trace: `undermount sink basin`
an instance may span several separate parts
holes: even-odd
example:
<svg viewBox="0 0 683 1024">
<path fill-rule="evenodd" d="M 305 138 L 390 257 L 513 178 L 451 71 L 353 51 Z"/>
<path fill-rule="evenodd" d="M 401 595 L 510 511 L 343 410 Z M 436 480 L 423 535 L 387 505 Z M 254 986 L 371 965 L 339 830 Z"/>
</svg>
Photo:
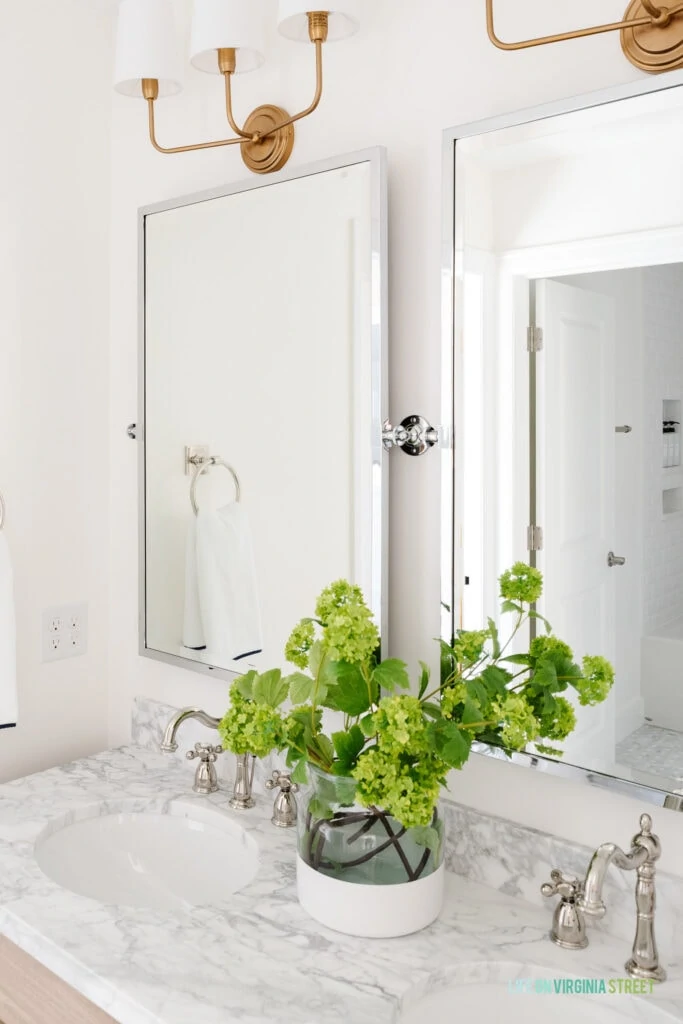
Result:
<svg viewBox="0 0 683 1024">
<path fill-rule="evenodd" d="M 141 811 L 102 805 L 86 809 L 79 820 L 52 821 L 37 841 L 35 851 L 37 863 L 46 875 L 62 887 L 105 904 L 170 911 L 206 905 L 214 906 L 249 884 L 258 871 L 258 846 L 245 830 L 221 812 L 205 807 L 176 801 L 166 805 L 153 805 Z"/>
<path fill-rule="evenodd" d="M 563 972 L 511 963 L 496 962 L 465 965 L 457 968 L 447 977 L 434 978 L 423 994 L 412 993 L 406 1000 L 396 1024 L 453 1024 L 454 1020 L 488 1022 L 501 1021 L 511 1024 L 576 1024 L 622 1024 L 646 1021 L 650 1024 L 665 1024 L 674 1020 L 667 1012 L 655 1006 L 650 996 L 635 997 L 627 994 L 559 994 L 554 991 L 555 983 L 575 982 L 576 976 Z M 543 991 L 552 985 L 552 991 Z"/>
</svg>

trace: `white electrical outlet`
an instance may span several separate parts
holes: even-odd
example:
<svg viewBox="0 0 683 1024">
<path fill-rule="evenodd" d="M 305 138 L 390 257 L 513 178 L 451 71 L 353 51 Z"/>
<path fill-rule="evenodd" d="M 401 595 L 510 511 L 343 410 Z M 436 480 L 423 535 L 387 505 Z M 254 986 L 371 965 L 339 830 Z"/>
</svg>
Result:
<svg viewBox="0 0 683 1024">
<path fill-rule="evenodd" d="M 42 661 L 46 662 L 81 656 L 87 652 L 88 634 L 88 611 L 86 603 L 44 610 L 42 618 Z"/>
</svg>

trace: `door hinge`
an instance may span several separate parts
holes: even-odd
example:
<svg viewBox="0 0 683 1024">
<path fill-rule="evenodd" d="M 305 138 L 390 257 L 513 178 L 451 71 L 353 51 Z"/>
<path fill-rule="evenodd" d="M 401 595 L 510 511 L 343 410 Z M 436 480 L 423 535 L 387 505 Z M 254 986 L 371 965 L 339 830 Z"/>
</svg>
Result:
<svg viewBox="0 0 683 1024">
<path fill-rule="evenodd" d="M 529 353 L 537 353 L 543 350 L 544 333 L 542 327 L 534 326 L 529 326 L 527 332 L 527 349 Z"/>
<path fill-rule="evenodd" d="M 543 530 L 540 526 L 530 525 L 527 531 L 527 547 L 530 552 L 540 551 L 543 550 L 543 545 L 544 541 L 543 534 Z"/>
</svg>

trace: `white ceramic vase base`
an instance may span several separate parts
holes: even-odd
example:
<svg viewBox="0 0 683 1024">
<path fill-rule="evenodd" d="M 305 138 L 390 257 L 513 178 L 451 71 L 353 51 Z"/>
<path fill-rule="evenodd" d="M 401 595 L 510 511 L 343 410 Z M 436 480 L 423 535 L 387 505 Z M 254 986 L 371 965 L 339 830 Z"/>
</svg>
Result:
<svg viewBox="0 0 683 1024">
<path fill-rule="evenodd" d="M 367 885 L 351 883 L 329 877 L 316 871 L 297 856 L 297 888 L 299 902 L 311 917 L 328 928 L 352 936 L 368 938 L 394 938 L 414 933 L 427 927 L 438 917 L 444 902 L 445 868 L 444 863 L 433 873 L 416 881 L 391 885 Z"/>
</svg>

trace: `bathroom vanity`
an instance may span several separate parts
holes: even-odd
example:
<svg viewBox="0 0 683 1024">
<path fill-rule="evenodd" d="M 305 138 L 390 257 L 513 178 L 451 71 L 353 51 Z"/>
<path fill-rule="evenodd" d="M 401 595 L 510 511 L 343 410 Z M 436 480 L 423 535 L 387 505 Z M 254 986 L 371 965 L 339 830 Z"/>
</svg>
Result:
<svg viewBox="0 0 683 1024">
<path fill-rule="evenodd" d="M 505 1019 L 532 1022 L 548 1019 L 549 1000 L 524 993 L 525 985 L 562 978 L 625 979 L 623 965 L 630 952 L 634 923 L 632 879 L 615 874 L 607 880 L 607 918 L 589 928 L 590 946 L 576 953 L 558 949 L 548 938 L 553 908 L 539 890 L 557 864 L 578 874 L 586 868 L 591 851 L 446 802 L 448 895 L 442 918 L 425 932 L 397 940 L 358 940 L 323 929 L 305 914 L 297 902 L 294 877 L 294 835 L 271 826 L 272 794 L 261 794 L 252 812 L 231 812 L 227 785 L 210 797 L 191 793 L 193 767 L 178 758 L 157 752 L 169 708 L 139 701 L 133 735 L 144 745 L 114 750 L 0 787 L 0 934 L 94 1005 L 92 1022 L 103 1021 L 100 1010 L 121 1024 L 229 1024 L 233 1021 L 269 1024 L 409 1023 L 429 1013 L 433 1024 L 451 1022 L 455 1008 L 495 1020 L 505 999 Z M 669 980 L 647 996 L 553 996 L 552 1013 L 557 1022 L 573 1020 L 577 1012 L 589 1023 L 683 1021 L 683 883 L 660 873 L 658 939 Z M 159 828 L 157 847 L 142 844 L 117 875 L 80 839 L 80 871 L 62 882 L 90 893 L 76 892 L 52 880 L 61 867 L 49 854 L 51 841 L 91 828 L 166 817 L 169 829 Z M 200 839 L 193 858 L 183 864 L 188 886 L 180 900 L 162 883 L 181 861 L 186 829 Z M 232 845 L 213 858 L 211 847 L 216 836 Z M 234 872 L 240 875 L 238 891 L 230 892 Z M 111 884 L 120 885 L 114 904 Z"/>
</svg>

